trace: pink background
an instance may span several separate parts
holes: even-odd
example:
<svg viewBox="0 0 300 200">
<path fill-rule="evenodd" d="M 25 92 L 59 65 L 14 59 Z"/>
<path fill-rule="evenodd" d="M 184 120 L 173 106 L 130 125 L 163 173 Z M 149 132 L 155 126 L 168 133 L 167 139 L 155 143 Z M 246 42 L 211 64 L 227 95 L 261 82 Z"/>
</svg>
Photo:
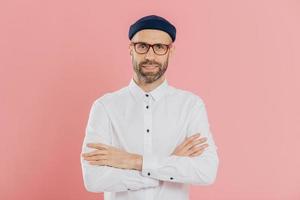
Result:
<svg viewBox="0 0 300 200">
<path fill-rule="evenodd" d="M 220 158 L 220 166 L 215 184 L 209 187 L 191 187 L 191 199 L 222 200 L 300 200 L 300 127 L 300 94 L 300 2 L 296 0 L 258 0 L 144 1 L 139 0 L 125 1 L 71 1 L 5 0 L 0 2 L 0 131 L 1 135 L 0 198 L 4 200 L 102 199 L 104 194 L 89 193 L 84 189 L 79 157 L 89 110 L 93 101 L 104 93 L 116 90 L 129 84 L 132 73 L 132 67 L 128 49 L 128 40 L 127 36 L 129 25 L 142 16 L 150 14 L 163 15 L 177 26 L 176 51 L 167 71 L 167 78 L 170 85 L 192 91 L 201 96 L 206 103 L 209 117 Z"/>
</svg>

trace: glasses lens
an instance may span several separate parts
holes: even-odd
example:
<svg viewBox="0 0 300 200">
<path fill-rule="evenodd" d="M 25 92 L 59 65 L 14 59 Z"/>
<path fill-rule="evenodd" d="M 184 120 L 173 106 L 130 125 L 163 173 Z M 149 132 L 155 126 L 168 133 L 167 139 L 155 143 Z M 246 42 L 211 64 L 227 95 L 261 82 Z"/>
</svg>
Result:
<svg viewBox="0 0 300 200">
<path fill-rule="evenodd" d="M 139 53 L 146 53 L 148 51 L 149 47 L 149 45 L 144 43 L 136 43 L 135 46 L 136 51 Z"/>
<path fill-rule="evenodd" d="M 153 47 L 156 54 L 162 55 L 166 53 L 168 49 L 168 46 L 164 44 L 155 44 Z"/>
</svg>

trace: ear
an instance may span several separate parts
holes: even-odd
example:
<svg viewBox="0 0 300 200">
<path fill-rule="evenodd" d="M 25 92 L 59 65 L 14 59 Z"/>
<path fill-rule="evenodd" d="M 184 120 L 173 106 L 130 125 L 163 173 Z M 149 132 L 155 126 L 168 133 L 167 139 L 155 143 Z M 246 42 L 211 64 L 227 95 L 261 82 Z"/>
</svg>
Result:
<svg viewBox="0 0 300 200">
<path fill-rule="evenodd" d="M 171 58 L 175 52 L 175 45 L 173 43 L 172 46 L 170 48 L 170 54 L 169 52 Z"/>
<path fill-rule="evenodd" d="M 133 49 L 131 44 L 129 43 L 128 47 L 129 51 L 129 53 L 132 57 L 132 53 Z"/>
</svg>

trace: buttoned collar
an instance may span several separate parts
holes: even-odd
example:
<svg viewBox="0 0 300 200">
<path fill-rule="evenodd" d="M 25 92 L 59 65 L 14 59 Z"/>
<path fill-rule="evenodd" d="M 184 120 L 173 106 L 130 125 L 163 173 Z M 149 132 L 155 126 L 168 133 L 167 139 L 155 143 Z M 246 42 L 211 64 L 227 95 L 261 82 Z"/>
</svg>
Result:
<svg viewBox="0 0 300 200">
<path fill-rule="evenodd" d="M 149 97 L 146 96 L 148 95 L 154 99 L 156 101 L 157 101 L 162 97 L 164 96 L 168 89 L 168 82 L 166 78 L 165 79 L 161 84 L 151 91 L 150 92 L 146 92 L 139 86 L 137 84 L 134 80 L 132 77 L 128 86 L 129 89 L 133 96 L 134 96 L 139 100 L 144 100 Z"/>
</svg>

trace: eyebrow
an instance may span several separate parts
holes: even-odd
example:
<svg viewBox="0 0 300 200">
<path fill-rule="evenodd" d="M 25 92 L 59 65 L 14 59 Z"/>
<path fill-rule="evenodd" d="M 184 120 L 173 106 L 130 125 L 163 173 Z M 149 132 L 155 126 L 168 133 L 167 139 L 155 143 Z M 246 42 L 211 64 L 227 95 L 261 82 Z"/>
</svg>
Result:
<svg viewBox="0 0 300 200">
<path fill-rule="evenodd" d="M 152 45 L 156 44 L 160 44 L 169 45 L 172 43 L 169 44 L 161 43 L 153 43 L 153 44 L 146 42 L 142 41 L 138 41 L 134 42 L 133 40 L 133 43 L 144 43 Z"/>
</svg>

